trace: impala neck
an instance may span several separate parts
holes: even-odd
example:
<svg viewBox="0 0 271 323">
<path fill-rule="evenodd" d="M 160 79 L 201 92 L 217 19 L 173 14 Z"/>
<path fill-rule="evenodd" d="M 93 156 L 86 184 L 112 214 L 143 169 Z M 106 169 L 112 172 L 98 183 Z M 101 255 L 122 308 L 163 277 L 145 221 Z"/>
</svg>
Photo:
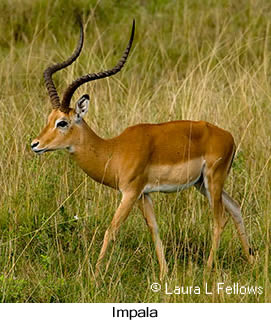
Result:
<svg viewBox="0 0 271 323">
<path fill-rule="evenodd" d="M 116 187 L 116 182 L 110 168 L 110 161 L 112 157 L 113 150 L 110 142 L 98 136 L 87 124 L 83 119 L 78 128 L 78 132 L 77 139 L 72 146 L 71 151 L 72 156 L 79 166 L 81 168 L 92 178 L 96 181 L 112 187 Z"/>
</svg>

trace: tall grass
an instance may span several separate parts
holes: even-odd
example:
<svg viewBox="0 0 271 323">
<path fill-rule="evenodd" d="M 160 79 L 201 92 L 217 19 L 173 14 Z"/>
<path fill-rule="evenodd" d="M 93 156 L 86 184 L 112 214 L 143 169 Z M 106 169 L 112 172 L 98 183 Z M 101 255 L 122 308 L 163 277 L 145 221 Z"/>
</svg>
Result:
<svg viewBox="0 0 271 323">
<path fill-rule="evenodd" d="M 220 0 L 142 1 L 37 0 L 2 0 L 0 4 L 0 130 L 1 157 L 0 162 L 0 301 L 5 302 L 271 302 L 270 274 L 271 146 L 270 69 L 270 37 L 271 3 L 263 0 Z M 216 267 L 210 277 L 206 277 L 204 270 L 211 244 L 212 214 L 206 201 L 193 189 L 177 194 L 153 194 L 154 204 L 170 270 L 167 280 L 170 286 L 202 286 L 206 281 L 212 289 L 218 281 L 226 285 L 263 286 L 262 295 L 215 293 L 211 295 L 167 295 L 163 293 L 153 293 L 150 289 L 151 282 L 158 282 L 159 268 L 150 235 L 139 211 L 135 209 L 121 229 L 104 262 L 103 269 L 105 274 L 97 286 L 93 272 L 105 231 L 120 200 L 119 193 L 93 182 L 62 152 L 49 153 L 42 156 L 34 156 L 29 145 L 44 125 L 50 107 L 41 72 L 50 64 L 69 57 L 78 40 L 78 26 L 74 23 L 73 14 L 77 11 L 81 12 L 85 23 L 86 38 L 83 53 L 74 65 L 54 75 L 60 93 L 75 78 L 84 73 L 96 71 L 113 66 L 119 58 L 128 41 L 132 18 L 136 18 L 136 34 L 132 52 L 123 71 L 114 77 L 85 85 L 76 92 L 75 99 L 84 93 L 89 93 L 92 101 L 87 121 L 100 136 L 107 138 L 118 134 L 129 125 L 142 122 L 161 122 L 178 119 L 206 120 L 228 130 L 234 135 L 238 150 L 232 169 L 225 188 L 242 205 L 242 212 L 250 241 L 257 254 L 257 262 L 251 267 L 244 258 L 236 232 L 231 221 L 223 234 Z"/>
</svg>

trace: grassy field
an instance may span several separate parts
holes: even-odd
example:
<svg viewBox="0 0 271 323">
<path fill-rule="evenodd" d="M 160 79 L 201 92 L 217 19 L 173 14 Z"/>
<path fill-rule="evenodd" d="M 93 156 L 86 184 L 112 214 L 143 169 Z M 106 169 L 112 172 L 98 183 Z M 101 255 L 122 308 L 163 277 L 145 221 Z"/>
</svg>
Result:
<svg viewBox="0 0 271 323">
<path fill-rule="evenodd" d="M 271 2 L 266 0 L 201 0 L 157 1 L 151 0 L 115 1 L 71 0 L 1 0 L 0 5 L 0 152 L 0 302 L 271 302 L 270 230 L 271 212 L 271 99 Z M 86 35 L 83 53 L 74 65 L 54 76 L 60 94 L 72 80 L 80 75 L 111 67 L 116 63 L 127 43 L 133 17 L 136 21 L 136 34 L 131 54 L 123 71 L 111 78 L 84 85 L 75 94 L 74 101 L 87 92 L 91 97 L 91 106 L 86 120 L 99 135 L 106 138 L 115 136 L 130 125 L 143 122 L 155 123 L 178 119 L 206 120 L 232 132 L 237 145 L 237 154 L 225 188 L 240 204 L 249 239 L 257 255 L 257 262 L 251 266 L 245 260 L 236 231 L 231 220 L 223 234 L 216 267 L 208 278 L 204 272 L 211 244 L 212 214 L 206 200 L 193 189 L 176 194 L 153 194 L 155 209 L 170 271 L 166 281 L 171 289 L 175 286 L 198 286 L 203 290 L 205 282 L 214 294 L 168 295 L 163 292 L 153 293 L 150 288 L 152 282 L 159 282 L 159 268 L 150 234 L 139 211 L 135 208 L 121 229 L 116 241 L 109 250 L 103 265 L 104 275 L 97 286 L 93 273 L 105 231 L 120 200 L 119 193 L 92 181 L 70 160 L 66 152 L 58 152 L 37 156 L 30 150 L 30 144 L 44 125 L 50 106 L 42 75 L 46 67 L 69 56 L 77 42 L 79 31 L 73 16 L 74 11 L 82 12 Z M 237 294 L 217 293 L 215 289 L 220 282 L 230 286 L 237 282 L 240 286 L 262 286 L 262 294 Z"/>
</svg>

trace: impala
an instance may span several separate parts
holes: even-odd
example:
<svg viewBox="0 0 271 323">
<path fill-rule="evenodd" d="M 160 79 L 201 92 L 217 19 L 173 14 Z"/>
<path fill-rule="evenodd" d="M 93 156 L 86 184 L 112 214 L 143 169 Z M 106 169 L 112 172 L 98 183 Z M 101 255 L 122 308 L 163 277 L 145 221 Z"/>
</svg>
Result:
<svg viewBox="0 0 271 323">
<path fill-rule="evenodd" d="M 83 44 L 84 36 L 83 27 L 80 20 L 80 36 L 78 44 L 72 55 L 65 61 L 48 67 L 44 73 L 45 82 L 53 109 L 49 115 L 47 124 L 40 134 L 31 144 L 32 149 L 36 154 L 62 149 L 68 149 L 69 153 L 82 169 L 93 179 L 98 182 L 118 190 L 122 193 L 121 203 L 117 209 L 110 225 L 106 231 L 96 266 L 96 274 L 99 273 L 99 267 L 105 255 L 109 242 L 114 239 L 121 225 L 127 218 L 133 206 L 137 204 L 142 212 L 151 233 L 160 267 L 160 278 L 168 271 L 162 243 L 159 236 L 158 229 L 150 193 L 155 192 L 177 192 L 190 186 L 194 186 L 207 197 L 214 214 L 213 236 L 211 249 L 207 264 L 208 269 L 212 267 L 214 257 L 219 244 L 221 234 L 228 220 L 224 210 L 229 212 L 233 219 L 245 254 L 250 263 L 253 259 L 252 253 L 249 247 L 239 206 L 222 188 L 231 167 L 236 149 L 232 135 L 228 132 L 204 121 L 175 121 L 158 124 L 139 124 L 129 127 L 116 137 L 109 139 L 103 139 L 96 134 L 83 119 L 88 110 L 89 98 L 87 94 L 82 96 L 77 102 L 73 110 L 70 106 L 71 98 L 78 87 L 87 82 L 108 77 L 120 71 L 126 62 L 133 42 L 135 27 L 134 20 L 129 43 L 120 60 L 113 69 L 97 73 L 84 75 L 71 83 L 65 91 L 61 101 L 51 77 L 54 73 L 72 64 L 80 54 Z"/>
</svg>

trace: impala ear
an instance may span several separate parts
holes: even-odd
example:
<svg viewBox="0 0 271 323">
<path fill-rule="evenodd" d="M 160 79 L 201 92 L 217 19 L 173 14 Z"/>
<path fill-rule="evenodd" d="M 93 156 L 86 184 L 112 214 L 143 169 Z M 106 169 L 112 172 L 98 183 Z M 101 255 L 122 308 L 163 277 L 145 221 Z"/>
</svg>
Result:
<svg viewBox="0 0 271 323">
<path fill-rule="evenodd" d="M 89 104 L 89 95 L 85 94 L 77 101 L 75 109 L 76 115 L 76 122 L 80 121 L 85 115 L 87 113 Z"/>
</svg>

